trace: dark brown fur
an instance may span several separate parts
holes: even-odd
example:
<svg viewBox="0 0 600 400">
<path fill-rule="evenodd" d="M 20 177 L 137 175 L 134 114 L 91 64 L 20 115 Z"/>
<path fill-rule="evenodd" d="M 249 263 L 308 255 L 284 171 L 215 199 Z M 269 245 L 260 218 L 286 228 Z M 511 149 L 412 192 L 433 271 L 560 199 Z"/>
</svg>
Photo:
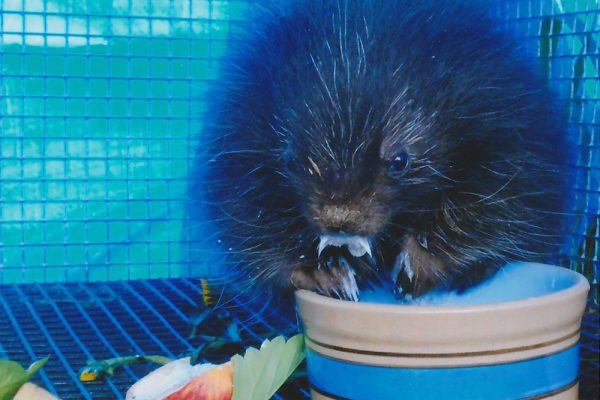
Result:
<svg viewBox="0 0 600 400">
<path fill-rule="evenodd" d="M 196 181 L 191 193 L 197 204 L 206 204 L 234 267 L 249 281 L 310 288 L 335 296 L 349 297 L 340 286 L 340 271 L 356 272 L 360 285 L 375 279 L 394 279 L 404 293 L 421 293 L 435 286 L 462 288 L 473 285 L 512 259 L 536 260 L 553 255 L 560 240 L 558 233 L 567 191 L 562 164 L 568 157 L 565 122 L 531 60 L 524 58 L 518 47 L 481 8 L 465 1 L 353 0 L 304 0 L 265 8 L 249 33 L 234 44 L 232 56 L 211 96 L 214 101 L 208 113 L 205 134 L 208 139 L 200 150 Z M 373 257 L 352 257 L 345 248 L 327 252 L 327 260 L 316 256 L 320 237 L 341 232 L 368 237 L 373 249 Z M 406 153 L 409 159 L 406 170 L 396 171 L 396 166 Z"/>
</svg>

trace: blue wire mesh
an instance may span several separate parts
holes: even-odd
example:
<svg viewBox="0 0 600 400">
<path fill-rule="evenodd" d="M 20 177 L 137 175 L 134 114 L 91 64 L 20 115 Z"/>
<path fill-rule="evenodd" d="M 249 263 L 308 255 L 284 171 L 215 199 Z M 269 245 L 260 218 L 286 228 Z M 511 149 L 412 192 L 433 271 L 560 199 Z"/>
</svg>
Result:
<svg viewBox="0 0 600 400">
<path fill-rule="evenodd" d="M 187 172 L 203 121 L 196 117 L 202 112 L 207 83 L 216 78 L 215 67 L 224 55 L 229 33 L 245 22 L 252 0 L 1 0 L 0 13 L 0 284 L 28 283 L 0 286 L 0 353 L 25 365 L 50 353 L 54 356 L 36 380 L 65 399 L 121 399 L 127 387 L 149 370 L 145 365 L 130 366 L 106 382 L 83 384 L 76 380 L 77 371 L 89 357 L 100 359 L 139 353 L 177 355 L 200 345 L 199 339 L 189 338 L 188 314 L 200 302 L 195 282 L 188 280 L 124 280 L 189 276 L 195 247 L 186 234 L 184 208 Z M 538 56 L 555 89 L 569 100 L 570 118 L 579 146 L 578 158 L 571 162 L 578 170 L 575 217 L 561 262 L 587 275 L 597 289 L 600 252 L 599 237 L 600 105 L 598 1 L 594 0 L 497 0 L 497 12 L 520 37 L 529 51 Z M 247 344 L 257 344 L 265 337 L 297 324 L 271 308 L 259 314 L 238 301 L 235 314 Z M 598 399 L 598 314 L 587 314 L 583 328 L 582 399 Z M 306 391 L 296 386 L 283 396 L 289 399 L 307 397 Z M 62 281 L 74 283 L 39 284 Z"/>
<path fill-rule="evenodd" d="M 208 82 L 215 77 L 214 66 L 224 52 L 226 36 L 241 20 L 246 4 L 240 1 L 179 0 L 127 1 L 4 0 L 0 5 L 0 113 L 2 117 L 0 141 L 0 282 L 98 281 L 175 276 L 185 275 L 189 268 L 189 243 L 183 234 L 186 175 L 200 126 L 196 116 L 203 108 L 203 93 Z"/>
<path fill-rule="evenodd" d="M 575 168 L 576 176 L 573 211 L 574 216 L 567 232 L 568 237 L 558 262 L 584 274 L 592 282 L 591 300 L 598 307 L 598 282 L 600 275 L 600 64 L 600 15 L 598 0 L 555 0 L 507 0 L 498 2 L 498 14 L 506 20 L 507 27 L 518 36 L 529 53 L 539 57 L 542 70 L 555 90 L 566 102 L 569 109 L 569 119 L 576 147 L 576 159 L 566 161 L 566 168 Z"/>
</svg>

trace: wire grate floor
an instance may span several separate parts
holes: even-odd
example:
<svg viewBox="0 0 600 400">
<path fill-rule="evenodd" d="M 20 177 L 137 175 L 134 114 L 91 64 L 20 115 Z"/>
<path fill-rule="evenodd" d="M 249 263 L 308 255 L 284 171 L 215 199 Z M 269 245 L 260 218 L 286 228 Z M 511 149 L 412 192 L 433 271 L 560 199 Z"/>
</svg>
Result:
<svg viewBox="0 0 600 400">
<path fill-rule="evenodd" d="M 152 355 L 157 354 L 172 357 L 180 356 L 198 347 L 203 342 L 200 337 L 190 338 L 191 328 L 188 317 L 200 305 L 202 297 L 198 293 L 199 285 L 191 280 L 147 280 L 141 281 L 102 283 L 39 284 L 0 286 L 0 320 L 6 321 L 0 325 L 0 357 L 7 357 L 25 366 L 50 354 L 51 358 L 35 380 L 63 399 L 122 399 L 128 387 L 154 367 L 139 364 L 125 367 L 108 380 L 88 383 L 79 382 L 77 372 L 91 358 L 98 360 L 138 354 Z M 243 302 L 236 300 L 231 309 L 245 344 L 257 346 L 265 339 L 296 328 L 296 322 L 274 311 L 272 307 L 258 315 Z M 277 399 L 308 398 L 308 392 L 296 385 L 287 385 Z"/>
<path fill-rule="evenodd" d="M 39 284 L 0 286 L 0 335 L 0 357 L 8 357 L 24 365 L 51 354 L 51 359 L 35 380 L 63 399 L 122 399 L 127 389 L 132 383 L 146 374 L 152 367 L 144 365 L 127 366 L 106 381 L 83 383 L 78 381 L 77 372 L 91 357 L 97 360 L 137 354 L 157 354 L 175 357 L 198 347 L 203 341 L 200 337 L 190 338 L 191 328 L 188 316 L 202 304 L 198 281 L 186 279 L 169 280 L 161 279 L 128 282 Z M 230 308 L 245 344 L 256 346 L 266 338 L 298 329 L 295 318 L 271 306 L 255 313 L 248 304 L 237 299 Z M 599 331 L 600 313 L 590 313 L 585 316 L 581 341 L 582 355 L 580 393 L 580 400 L 597 400 L 599 385 L 597 371 L 600 366 Z M 308 398 L 305 381 L 284 387 L 275 399 L 297 399 Z"/>
</svg>

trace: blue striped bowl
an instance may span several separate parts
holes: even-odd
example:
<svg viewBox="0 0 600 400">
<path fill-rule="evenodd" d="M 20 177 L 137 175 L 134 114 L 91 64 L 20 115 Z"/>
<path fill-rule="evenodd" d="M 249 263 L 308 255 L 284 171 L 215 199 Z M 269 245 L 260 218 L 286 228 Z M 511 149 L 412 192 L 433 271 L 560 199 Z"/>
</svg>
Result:
<svg viewBox="0 0 600 400">
<path fill-rule="evenodd" d="M 479 304 L 477 292 L 468 301 L 476 304 L 460 304 L 466 300 L 453 298 L 451 304 L 421 305 L 357 303 L 328 298 L 308 291 L 297 291 L 296 298 L 306 335 L 308 372 L 313 399 L 355 399 L 359 400 L 394 399 L 412 400 L 439 399 L 449 400 L 564 399 L 577 399 L 577 382 L 579 358 L 578 340 L 581 320 L 585 307 L 589 284 L 583 276 L 567 269 L 544 265 L 523 263 L 520 268 L 523 273 L 513 274 L 521 290 L 508 301 L 495 302 L 488 296 L 485 304 Z M 498 283 L 491 282 L 482 297 L 494 291 L 506 292 L 506 278 Z"/>
</svg>

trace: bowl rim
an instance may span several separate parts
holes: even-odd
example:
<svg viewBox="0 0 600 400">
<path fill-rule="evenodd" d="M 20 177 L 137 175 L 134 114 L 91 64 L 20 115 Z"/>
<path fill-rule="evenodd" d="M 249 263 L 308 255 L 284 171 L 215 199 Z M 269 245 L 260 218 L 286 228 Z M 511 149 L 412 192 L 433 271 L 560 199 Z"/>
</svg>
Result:
<svg viewBox="0 0 600 400">
<path fill-rule="evenodd" d="M 545 306 L 580 296 L 582 292 L 586 292 L 591 288 L 588 279 L 578 272 L 567 268 L 553 265 L 540 264 L 569 275 L 575 279 L 572 285 L 564 289 L 533 297 L 529 297 L 515 300 L 469 305 L 430 305 L 375 303 L 369 302 L 356 302 L 330 298 L 305 289 L 299 289 L 294 293 L 298 301 L 316 303 L 331 308 L 342 308 L 355 311 L 374 312 L 390 312 L 396 314 L 437 314 L 442 313 L 446 314 L 475 313 L 480 312 L 521 309 L 527 307 Z"/>
</svg>

